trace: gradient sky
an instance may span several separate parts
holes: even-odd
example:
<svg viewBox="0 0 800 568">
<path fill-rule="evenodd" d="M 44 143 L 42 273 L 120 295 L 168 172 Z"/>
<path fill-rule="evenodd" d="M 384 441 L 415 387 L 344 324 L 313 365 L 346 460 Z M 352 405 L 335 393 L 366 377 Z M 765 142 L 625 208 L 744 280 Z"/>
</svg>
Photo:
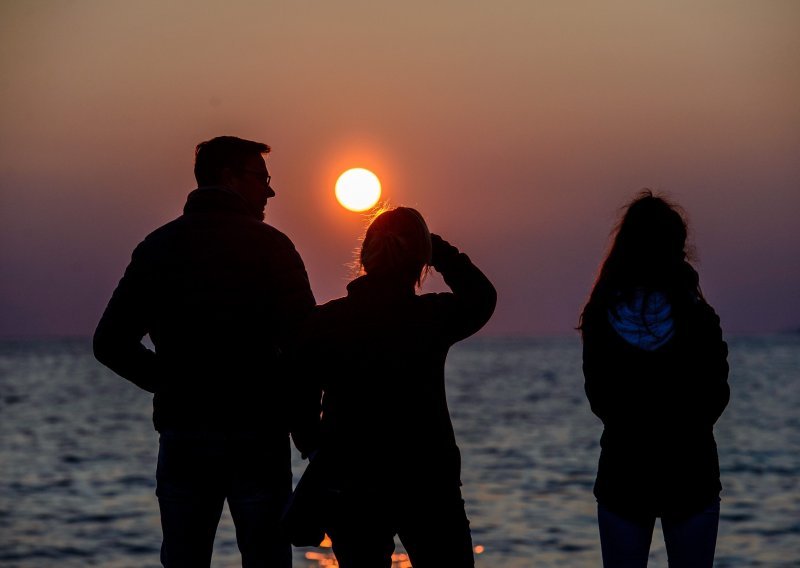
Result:
<svg viewBox="0 0 800 568">
<path fill-rule="evenodd" d="M 368 167 L 380 177 L 390 204 L 418 207 L 436 231 L 468 253 L 496 284 L 501 299 L 484 335 L 572 333 L 620 207 L 644 186 L 665 191 L 688 210 L 703 288 L 729 332 L 768 332 L 800 328 L 800 2 L 785 1 L 435 1 L 161 2 L 4 0 L 0 12 L 0 337 L 90 335 L 136 244 L 150 231 L 178 215 L 193 184 L 193 148 L 198 142 L 224 133 L 267 142 L 274 148 L 267 161 L 278 196 L 267 205 L 267 221 L 290 235 L 304 259 L 318 302 L 342 295 L 365 219 L 337 205 L 332 190 L 337 175 L 349 167 Z M 442 289 L 437 276 L 425 288 Z"/>
</svg>

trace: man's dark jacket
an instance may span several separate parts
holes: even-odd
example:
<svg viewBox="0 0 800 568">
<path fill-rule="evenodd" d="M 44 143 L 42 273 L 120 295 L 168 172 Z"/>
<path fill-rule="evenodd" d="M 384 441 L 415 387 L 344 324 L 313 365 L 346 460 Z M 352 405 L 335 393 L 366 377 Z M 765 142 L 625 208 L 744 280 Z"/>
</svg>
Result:
<svg viewBox="0 0 800 568">
<path fill-rule="evenodd" d="M 290 239 L 261 220 L 238 195 L 222 188 L 201 188 L 190 193 L 182 216 L 151 233 L 133 252 L 132 258 L 101 319 L 94 336 L 94 351 L 98 360 L 138 386 L 154 393 L 154 424 L 157 430 L 235 433 L 240 432 L 282 434 L 288 431 L 286 412 L 287 387 L 278 372 L 279 356 L 285 341 L 315 305 L 304 266 Z M 156 351 L 148 350 L 141 341 L 148 333 Z"/>
</svg>

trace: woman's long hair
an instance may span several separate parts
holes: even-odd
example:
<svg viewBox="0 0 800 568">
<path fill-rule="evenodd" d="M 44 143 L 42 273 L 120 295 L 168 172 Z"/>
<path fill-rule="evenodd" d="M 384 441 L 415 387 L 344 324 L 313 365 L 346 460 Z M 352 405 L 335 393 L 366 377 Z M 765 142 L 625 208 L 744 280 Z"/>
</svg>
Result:
<svg viewBox="0 0 800 568">
<path fill-rule="evenodd" d="M 424 218 L 417 210 L 406 207 L 397 207 L 385 211 L 376 216 L 370 224 L 363 240 L 359 257 L 360 265 L 364 272 L 370 275 L 386 276 L 395 279 L 400 283 L 421 284 L 424 273 L 430 263 L 432 250 L 430 233 Z"/>
<path fill-rule="evenodd" d="M 627 205 L 621 219 L 612 232 L 613 241 L 609 251 L 602 264 L 588 301 L 580 317 L 579 329 L 584 330 L 587 322 L 596 309 L 604 313 L 609 309 L 613 309 L 621 301 L 629 300 L 639 289 L 648 292 L 658 291 L 664 294 L 673 306 L 675 315 L 679 317 L 682 308 L 691 302 L 702 298 L 698 274 L 689 263 L 690 251 L 687 246 L 688 224 L 683 213 L 679 207 L 649 190 L 644 190 Z"/>
</svg>

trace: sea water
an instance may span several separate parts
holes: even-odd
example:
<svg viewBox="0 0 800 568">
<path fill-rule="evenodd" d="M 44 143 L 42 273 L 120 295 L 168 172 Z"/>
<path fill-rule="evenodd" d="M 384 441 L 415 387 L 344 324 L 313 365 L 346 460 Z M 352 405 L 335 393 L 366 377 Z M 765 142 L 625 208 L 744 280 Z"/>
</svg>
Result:
<svg viewBox="0 0 800 568">
<path fill-rule="evenodd" d="M 88 339 L 63 341 L 7 342 L 0 344 L 0 567 L 78 567 L 139 568 L 159 565 L 160 527 L 157 501 L 154 495 L 157 436 L 151 426 L 151 397 L 98 364 L 92 357 Z M 578 338 L 493 339 L 480 337 L 457 345 L 447 361 L 448 400 L 463 459 L 463 487 L 479 568 L 511 568 L 559 566 L 593 567 L 601 564 L 592 487 L 599 450 L 600 422 L 591 413 L 583 392 Z M 716 566 L 800 566 L 800 347 L 800 334 L 730 338 L 731 402 L 716 427 L 724 489 Z M 218 531 L 212 566 L 216 568 L 240 566 L 233 526 L 226 508 Z M 336 566 L 329 548 L 295 549 L 295 568 Z M 650 566 L 667 566 L 663 538 L 657 525 Z M 305 464 L 294 454 L 295 481 Z M 396 568 L 408 565 L 398 544 Z M 398 408 L 396 420 L 414 419 Z M 397 464 L 402 467 L 403 455 L 398 450 Z"/>
</svg>

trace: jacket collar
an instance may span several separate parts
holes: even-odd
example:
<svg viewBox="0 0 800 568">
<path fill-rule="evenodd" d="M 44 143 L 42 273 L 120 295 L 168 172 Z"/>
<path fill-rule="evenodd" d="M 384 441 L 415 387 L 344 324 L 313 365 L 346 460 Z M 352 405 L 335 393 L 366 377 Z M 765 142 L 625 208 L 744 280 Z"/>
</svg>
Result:
<svg viewBox="0 0 800 568">
<path fill-rule="evenodd" d="M 195 189 L 188 195 L 186 203 L 184 207 L 184 213 L 207 212 L 211 211 L 216 212 L 225 212 L 236 213 L 252 217 L 260 221 L 264 221 L 264 215 L 263 211 L 257 211 L 251 206 L 240 196 L 236 193 L 222 186 L 206 186 Z"/>
<path fill-rule="evenodd" d="M 361 276 L 352 281 L 347 285 L 348 297 L 358 299 L 396 299 L 412 297 L 416 294 L 413 284 L 402 283 L 398 281 L 396 277 L 380 275 L 374 275 L 370 274 Z"/>
</svg>

